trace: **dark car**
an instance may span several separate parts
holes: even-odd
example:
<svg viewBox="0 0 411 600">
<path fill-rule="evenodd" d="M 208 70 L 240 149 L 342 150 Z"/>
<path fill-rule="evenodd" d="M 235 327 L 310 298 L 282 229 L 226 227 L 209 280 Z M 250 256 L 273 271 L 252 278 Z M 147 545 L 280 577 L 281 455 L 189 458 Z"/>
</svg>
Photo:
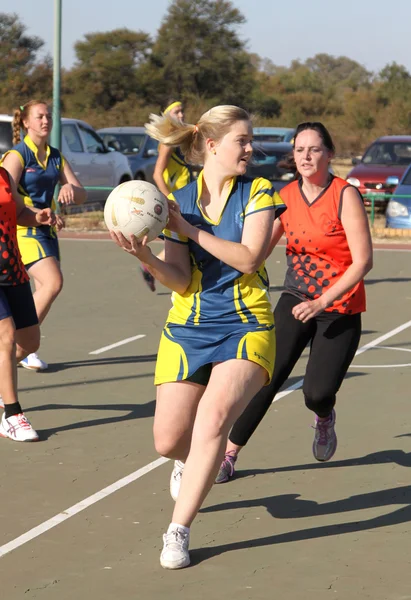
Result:
<svg viewBox="0 0 411 600">
<path fill-rule="evenodd" d="M 411 136 L 402 135 L 400 136 L 386 136 L 378 138 L 368 147 L 361 159 L 353 159 L 354 168 L 347 174 L 347 181 L 359 189 L 360 193 L 365 196 L 364 201 L 366 205 L 371 205 L 373 194 L 375 198 L 375 205 L 385 207 L 396 186 L 407 168 L 411 163 Z"/>
<path fill-rule="evenodd" d="M 294 176 L 294 168 L 289 164 L 289 159 L 292 154 L 293 147 L 291 143 L 283 142 L 278 143 L 270 142 L 259 142 L 253 144 L 253 156 L 247 167 L 247 176 L 252 178 L 259 177 L 263 177 L 273 182 L 275 189 L 278 190 L 285 186 Z"/>
<path fill-rule="evenodd" d="M 397 229 L 411 229 L 411 164 L 406 171 L 388 202 L 386 213 L 386 227 Z"/>
<path fill-rule="evenodd" d="M 146 132 L 144 127 L 112 127 L 98 130 L 99 135 L 101 136 L 107 146 L 122 152 L 128 159 L 133 175 L 134 179 L 145 180 L 154 183 L 153 178 L 153 173 L 158 154 L 158 142 L 150 137 Z"/>
</svg>

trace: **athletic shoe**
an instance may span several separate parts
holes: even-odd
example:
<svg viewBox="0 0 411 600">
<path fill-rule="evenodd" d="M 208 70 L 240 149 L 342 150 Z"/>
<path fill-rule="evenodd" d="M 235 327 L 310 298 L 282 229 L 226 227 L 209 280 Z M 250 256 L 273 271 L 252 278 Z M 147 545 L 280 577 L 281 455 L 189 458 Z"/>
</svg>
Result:
<svg viewBox="0 0 411 600">
<path fill-rule="evenodd" d="M 174 527 L 163 535 L 163 547 L 160 558 L 160 563 L 163 568 L 168 569 L 178 569 L 186 567 L 190 564 L 190 560 L 188 548 L 189 542 L 189 534 L 180 528 L 178 527 Z"/>
<path fill-rule="evenodd" d="M 21 360 L 19 364 L 23 367 L 30 370 L 38 371 L 42 371 L 48 369 L 48 364 L 44 361 L 40 359 L 36 353 L 30 353 L 25 359 Z"/>
<path fill-rule="evenodd" d="M 0 424 L 0 436 L 9 438 L 15 441 L 23 442 L 38 441 L 39 437 L 37 433 L 33 428 L 28 420 L 23 413 L 12 416 L 6 419 L 4 412 Z"/>
<path fill-rule="evenodd" d="M 229 454 L 225 454 L 225 456 L 214 483 L 223 483 L 227 482 L 234 476 L 235 472 L 235 463 L 237 459 L 236 455 Z"/>
<path fill-rule="evenodd" d="M 147 269 L 141 266 L 141 270 L 143 278 L 149 288 L 154 293 L 156 289 L 155 284 L 155 279 Z"/>
<path fill-rule="evenodd" d="M 182 476 L 184 468 L 184 463 L 178 460 L 174 462 L 174 467 L 170 479 L 170 494 L 172 498 L 176 501 L 180 490 Z"/>
<path fill-rule="evenodd" d="M 315 433 L 313 445 L 313 454 L 316 460 L 324 462 L 330 460 L 336 451 L 337 445 L 337 439 L 335 430 L 336 415 L 334 409 L 328 419 L 320 419 L 317 415 L 315 421 Z"/>
</svg>

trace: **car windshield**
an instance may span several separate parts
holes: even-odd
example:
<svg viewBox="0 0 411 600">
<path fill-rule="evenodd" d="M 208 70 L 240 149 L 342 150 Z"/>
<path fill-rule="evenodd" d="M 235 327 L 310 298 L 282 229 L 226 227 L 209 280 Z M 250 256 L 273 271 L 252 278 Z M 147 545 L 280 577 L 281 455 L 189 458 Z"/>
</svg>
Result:
<svg viewBox="0 0 411 600">
<path fill-rule="evenodd" d="M 362 163 L 368 165 L 407 165 L 411 163 L 411 142 L 379 142 L 372 145 L 363 156 Z"/>
<path fill-rule="evenodd" d="M 12 139 L 12 130 L 11 123 L 7 121 L 0 121 L 0 152 L 1 154 L 9 150 L 13 146 Z"/>
<path fill-rule="evenodd" d="M 136 134 L 128 133 L 116 133 L 104 136 L 105 142 L 107 144 L 112 141 L 118 142 L 119 146 L 119 151 L 125 154 L 134 154 L 139 152 L 139 150 L 143 143 L 145 138 L 145 133 L 134 133 Z"/>
<path fill-rule="evenodd" d="M 252 163 L 260 165 L 263 164 L 275 164 L 282 160 L 286 157 L 289 152 L 288 151 L 273 149 L 267 149 L 258 146 L 254 146 L 253 151 L 252 159 Z"/>
<path fill-rule="evenodd" d="M 281 142 L 285 141 L 285 134 L 276 133 L 272 133 L 270 134 L 255 134 L 254 136 L 254 140 L 260 142 L 272 142 L 274 143 Z"/>
</svg>

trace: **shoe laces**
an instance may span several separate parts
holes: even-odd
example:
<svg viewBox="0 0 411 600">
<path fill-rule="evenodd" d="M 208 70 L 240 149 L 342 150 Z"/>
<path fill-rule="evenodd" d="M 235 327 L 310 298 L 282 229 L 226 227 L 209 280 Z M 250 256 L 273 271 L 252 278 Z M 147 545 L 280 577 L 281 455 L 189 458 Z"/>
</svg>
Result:
<svg viewBox="0 0 411 600">
<path fill-rule="evenodd" d="M 173 477 L 174 481 L 178 482 L 182 482 L 181 481 L 183 473 L 183 469 L 184 467 L 179 466 L 181 465 L 176 465 L 173 470 Z"/>
<path fill-rule="evenodd" d="M 226 453 L 222 464 L 222 468 L 227 471 L 228 471 L 230 476 L 232 476 L 234 472 L 235 467 L 235 463 L 238 457 L 229 453 Z"/>
<path fill-rule="evenodd" d="M 184 532 L 179 529 L 174 529 L 164 535 L 164 540 L 165 544 L 169 549 L 174 550 L 179 550 L 184 547 L 188 544 L 188 534 Z"/>
<path fill-rule="evenodd" d="M 317 419 L 316 423 L 314 428 L 318 434 L 316 433 L 317 440 L 320 445 L 326 445 L 328 441 L 328 430 L 332 422 L 332 416 L 328 417 L 330 418 L 324 419 Z"/>
<path fill-rule="evenodd" d="M 19 413 L 21 414 L 17 415 L 18 422 L 21 428 L 26 429 L 26 430 L 31 429 L 31 424 L 23 413 Z"/>
<path fill-rule="evenodd" d="M 30 423 L 23 413 L 19 413 L 21 414 L 14 415 L 6 419 L 9 425 L 14 431 L 20 428 L 27 430 L 29 430 L 32 428 Z"/>
</svg>

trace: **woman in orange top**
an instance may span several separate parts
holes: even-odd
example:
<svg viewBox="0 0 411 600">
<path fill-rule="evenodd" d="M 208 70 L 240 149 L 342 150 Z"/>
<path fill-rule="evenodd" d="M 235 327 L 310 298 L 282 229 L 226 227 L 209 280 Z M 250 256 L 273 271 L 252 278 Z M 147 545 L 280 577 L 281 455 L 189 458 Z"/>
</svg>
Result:
<svg viewBox="0 0 411 600">
<path fill-rule="evenodd" d="M 297 179 L 286 186 L 280 193 L 287 210 L 275 221 L 270 252 L 285 232 L 286 238 L 287 268 L 283 292 L 274 311 L 277 349 L 274 373 L 270 384 L 261 390 L 250 403 L 231 431 L 225 457 L 216 480 L 219 484 L 227 481 L 234 475 L 234 466 L 238 453 L 247 442 L 266 413 L 276 394 L 289 376 L 306 346 L 310 343 L 310 353 L 304 379 L 303 390 L 306 406 L 316 414 L 313 454 L 318 461 L 327 461 L 333 456 L 337 445 L 334 407 L 337 393 L 357 350 L 361 334 L 361 312 L 365 311 L 365 292 L 363 278 L 372 267 L 372 245 L 367 215 L 359 192 L 345 181 L 329 173 L 329 165 L 335 150 L 330 134 L 320 122 L 301 123 L 296 130 L 293 153 L 297 171 Z"/>
</svg>

